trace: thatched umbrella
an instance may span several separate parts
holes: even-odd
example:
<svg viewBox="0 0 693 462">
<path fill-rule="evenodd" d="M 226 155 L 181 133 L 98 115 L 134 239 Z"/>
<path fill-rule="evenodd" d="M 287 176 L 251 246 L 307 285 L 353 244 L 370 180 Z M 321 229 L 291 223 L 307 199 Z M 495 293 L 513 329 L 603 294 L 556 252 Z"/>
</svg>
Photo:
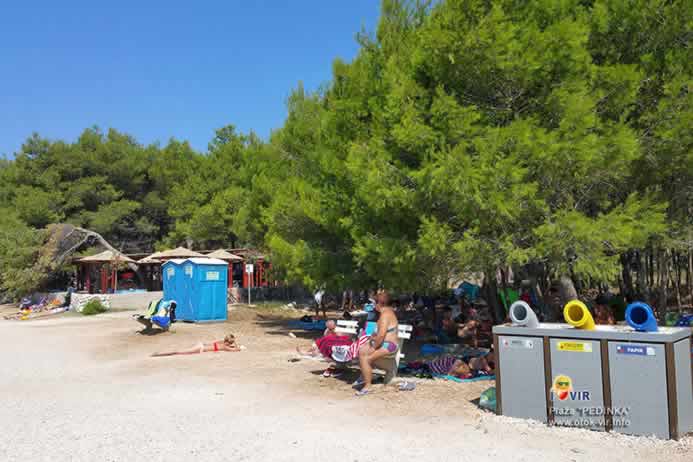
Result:
<svg viewBox="0 0 693 462">
<path fill-rule="evenodd" d="M 160 264 L 163 262 L 159 259 L 155 257 L 157 253 L 150 255 L 139 260 L 137 262 L 138 265 L 143 265 L 147 264 L 152 265 Z"/>
<path fill-rule="evenodd" d="M 215 258 L 231 262 L 239 261 L 243 261 L 244 259 L 237 255 L 231 253 L 223 249 L 219 249 L 212 252 L 207 255 L 210 258 Z"/>
<path fill-rule="evenodd" d="M 176 247 L 178 248 L 163 251 L 150 255 L 150 257 L 161 260 L 166 260 L 180 258 L 189 258 L 200 257 L 204 258 L 207 256 L 202 254 L 186 248 L 182 247 Z"/>
<path fill-rule="evenodd" d="M 101 274 L 102 285 L 101 289 L 102 293 L 106 293 L 106 287 L 103 281 L 112 280 L 112 290 L 117 289 L 117 270 L 120 265 L 134 264 L 135 260 L 117 251 L 111 250 L 107 250 L 94 255 L 83 257 L 76 261 L 85 266 L 83 271 L 87 274 L 89 273 L 89 265 L 102 265 L 100 270 Z"/>
<path fill-rule="evenodd" d="M 119 252 L 115 252 L 111 250 L 107 250 L 100 253 L 90 256 L 80 258 L 78 261 L 88 263 L 109 263 L 113 262 L 122 263 L 135 263 L 135 260 Z"/>
</svg>

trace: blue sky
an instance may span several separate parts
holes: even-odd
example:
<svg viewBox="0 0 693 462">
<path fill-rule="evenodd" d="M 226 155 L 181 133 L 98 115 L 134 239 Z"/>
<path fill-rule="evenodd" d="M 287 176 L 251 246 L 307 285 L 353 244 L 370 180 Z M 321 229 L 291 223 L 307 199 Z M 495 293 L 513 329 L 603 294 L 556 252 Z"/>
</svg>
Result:
<svg viewBox="0 0 693 462">
<path fill-rule="evenodd" d="M 301 80 L 310 91 L 330 79 L 333 58 L 351 60 L 359 49 L 354 36 L 362 27 L 374 32 L 379 12 L 379 0 L 211 1 L 123 1 L 111 2 L 6 0 L 0 10 L 0 155 L 12 156 L 33 131 L 51 139 L 74 140 L 84 128 L 96 125 L 105 130 L 110 127 L 132 134 L 142 143 L 165 142 L 172 137 L 189 140 L 196 149 L 205 150 L 216 128 L 232 123 L 244 132 L 252 130 L 265 138 L 273 128 L 281 127 L 286 114 L 285 101 L 292 88 Z"/>
</svg>

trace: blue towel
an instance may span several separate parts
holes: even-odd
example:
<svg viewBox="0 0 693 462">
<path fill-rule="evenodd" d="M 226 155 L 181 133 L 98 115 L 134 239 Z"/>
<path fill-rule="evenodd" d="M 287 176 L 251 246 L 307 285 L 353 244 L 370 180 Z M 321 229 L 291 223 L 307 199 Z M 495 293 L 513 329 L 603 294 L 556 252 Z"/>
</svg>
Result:
<svg viewBox="0 0 693 462">
<path fill-rule="evenodd" d="M 291 328 L 306 330 L 313 330 L 320 331 L 326 329 L 326 321 L 322 320 L 315 321 L 311 322 L 307 322 L 298 320 L 293 320 L 288 323 L 288 326 Z"/>
<path fill-rule="evenodd" d="M 490 380 L 495 380 L 495 375 L 484 375 L 471 378 L 463 379 L 455 376 L 438 374 L 433 374 L 434 378 L 447 380 L 457 382 L 459 383 L 472 382 Z"/>
<path fill-rule="evenodd" d="M 441 346 L 434 344 L 425 344 L 421 346 L 420 351 L 421 355 L 425 355 L 440 354 L 445 352 L 445 349 Z"/>
<path fill-rule="evenodd" d="M 151 322 L 164 329 L 167 329 L 170 325 L 170 318 L 167 316 L 155 316 L 151 317 Z"/>
</svg>

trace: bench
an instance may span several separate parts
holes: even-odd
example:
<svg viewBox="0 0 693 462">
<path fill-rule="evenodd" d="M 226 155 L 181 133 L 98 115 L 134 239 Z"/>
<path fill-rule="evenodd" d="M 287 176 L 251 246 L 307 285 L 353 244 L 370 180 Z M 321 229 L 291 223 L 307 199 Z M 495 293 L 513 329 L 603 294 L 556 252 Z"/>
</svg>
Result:
<svg viewBox="0 0 693 462">
<path fill-rule="evenodd" d="M 405 356 L 401 351 L 405 340 L 410 339 L 413 328 L 412 325 L 398 324 L 398 347 L 396 351 L 375 361 L 374 368 L 384 372 L 384 380 L 385 384 L 389 383 L 397 375 L 400 359 Z M 338 320 L 337 325 L 336 332 L 345 334 L 358 335 L 359 333 L 358 321 L 346 320 Z M 367 322 L 366 332 L 370 332 L 371 329 L 374 329 L 376 322 Z M 354 361 L 358 362 L 358 358 L 354 358 Z"/>
</svg>

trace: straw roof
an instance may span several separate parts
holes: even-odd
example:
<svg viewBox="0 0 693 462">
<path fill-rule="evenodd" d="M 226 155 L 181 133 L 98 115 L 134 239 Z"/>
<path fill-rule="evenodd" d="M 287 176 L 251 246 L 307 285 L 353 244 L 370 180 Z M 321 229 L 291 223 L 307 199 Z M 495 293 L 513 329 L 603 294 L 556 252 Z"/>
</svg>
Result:
<svg viewBox="0 0 693 462">
<path fill-rule="evenodd" d="M 210 258 L 214 258 L 229 261 L 241 261 L 244 259 L 237 255 L 231 253 L 223 249 L 219 249 L 212 252 L 207 255 Z"/>
<path fill-rule="evenodd" d="M 147 256 L 137 261 L 138 264 L 158 264 L 162 263 L 162 261 L 154 257 L 155 253 L 151 255 Z"/>
<path fill-rule="evenodd" d="M 183 258 L 198 257 L 203 257 L 204 259 L 205 255 L 183 247 L 176 247 L 178 248 L 163 251 L 150 255 L 151 258 L 162 259 Z"/>
<path fill-rule="evenodd" d="M 134 260 L 121 253 L 115 253 L 109 250 L 107 250 L 100 253 L 94 255 L 81 258 L 77 261 L 84 262 L 111 262 L 116 261 L 124 263 L 135 263 Z"/>
<path fill-rule="evenodd" d="M 265 257 L 259 250 L 255 249 L 241 248 L 236 249 L 231 249 L 232 253 L 239 256 L 244 259 L 252 259 L 254 260 L 265 259 Z"/>
</svg>

